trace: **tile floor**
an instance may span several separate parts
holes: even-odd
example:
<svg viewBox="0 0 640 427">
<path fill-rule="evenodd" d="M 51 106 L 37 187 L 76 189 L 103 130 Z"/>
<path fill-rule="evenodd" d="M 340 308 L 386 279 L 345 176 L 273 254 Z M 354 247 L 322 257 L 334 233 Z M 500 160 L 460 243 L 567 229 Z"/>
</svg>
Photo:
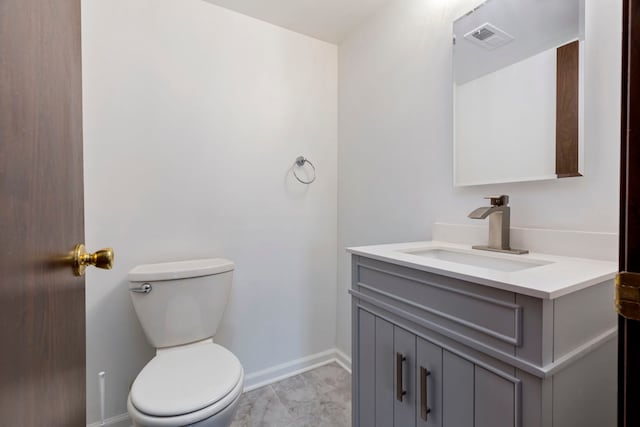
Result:
<svg viewBox="0 0 640 427">
<path fill-rule="evenodd" d="M 235 420 L 231 427 L 349 427 L 351 423 L 351 375 L 336 363 L 332 363 L 315 369 L 244 394 L 241 398 Z"/>
</svg>

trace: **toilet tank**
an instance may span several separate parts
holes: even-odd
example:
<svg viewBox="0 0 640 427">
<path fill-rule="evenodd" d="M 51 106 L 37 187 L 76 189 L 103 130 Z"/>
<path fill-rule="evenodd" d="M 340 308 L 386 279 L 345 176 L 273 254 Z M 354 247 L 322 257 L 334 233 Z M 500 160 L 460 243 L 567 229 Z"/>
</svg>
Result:
<svg viewBox="0 0 640 427">
<path fill-rule="evenodd" d="M 136 313 L 147 338 L 151 345 L 157 348 L 176 346 L 198 341 L 213 337 L 216 333 L 229 298 L 234 267 L 234 263 L 228 260 L 219 258 L 204 259 L 140 265 L 134 268 L 128 273 L 129 290 Z"/>
</svg>

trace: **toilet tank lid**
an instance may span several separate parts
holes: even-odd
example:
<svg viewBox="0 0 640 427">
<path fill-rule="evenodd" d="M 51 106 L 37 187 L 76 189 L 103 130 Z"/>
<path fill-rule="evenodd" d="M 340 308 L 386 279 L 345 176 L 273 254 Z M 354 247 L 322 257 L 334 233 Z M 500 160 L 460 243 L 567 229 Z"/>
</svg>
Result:
<svg viewBox="0 0 640 427">
<path fill-rule="evenodd" d="M 218 274 L 234 270 L 234 262 L 220 258 L 211 258 L 206 259 L 191 260 L 140 265 L 129 271 L 128 278 L 129 282 L 141 282 L 171 280 L 199 277 Z"/>
</svg>

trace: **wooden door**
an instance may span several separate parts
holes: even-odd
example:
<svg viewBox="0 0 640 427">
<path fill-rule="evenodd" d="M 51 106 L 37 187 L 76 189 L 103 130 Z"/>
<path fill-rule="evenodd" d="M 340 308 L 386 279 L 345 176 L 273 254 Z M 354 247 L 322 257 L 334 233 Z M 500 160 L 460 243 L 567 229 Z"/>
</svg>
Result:
<svg viewBox="0 0 640 427">
<path fill-rule="evenodd" d="M 84 279 L 73 276 L 71 267 L 66 264 L 65 255 L 84 238 L 83 209 L 81 76 L 80 0 L 1 0 L 0 5 L 0 344 L 0 426 L 85 426 L 85 306 Z"/>
<path fill-rule="evenodd" d="M 623 43 L 622 63 L 623 67 L 622 110 L 621 188 L 620 255 L 620 271 L 640 273 L 640 133 L 638 127 L 640 119 L 640 4 L 637 0 L 623 0 Z M 619 368 L 618 425 L 628 427 L 640 425 L 640 362 L 640 321 L 627 319 L 619 316 Z"/>
<path fill-rule="evenodd" d="M 640 124 L 640 0 L 623 0 L 622 79 L 622 127 L 621 167 L 620 230 L 620 270 L 640 274 L 640 132 L 638 128 Z M 619 316 L 618 425 L 622 427 L 634 427 L 640 425 L 640 321 L 629 319 Z"/>
</svg>

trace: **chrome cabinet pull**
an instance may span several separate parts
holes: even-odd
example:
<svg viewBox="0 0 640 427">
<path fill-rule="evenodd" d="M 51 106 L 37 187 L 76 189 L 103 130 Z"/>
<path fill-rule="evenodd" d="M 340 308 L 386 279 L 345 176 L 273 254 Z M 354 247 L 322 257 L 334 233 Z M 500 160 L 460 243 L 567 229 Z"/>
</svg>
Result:
<svg viewBox="0 0 640 427">
<path fill-rule="evenodd" d="M 144 283 L 142 286 L 135 288 L 130 288 L 130 291 L 136 293 L 142 293 L 147 294 L 151 292 L 153 288 L 152 289 L 152 285 L 148 283 Z"/>
<path fill-rule="evenodd" d="M 396 357 L 396 397 L 399 402 L 403 402 L 403 397 L 408 393 L 404 390 L 403 381 L 403 364 L 406 360 L 402 353 L 397 352 Z"/>
<path fill-rule="evenodd" d="M 428 406 L 428 378 L 430 375 L 430 371 L 421 366 L 420 369 L 420 391 L 421 389 L 420 398 L 420 416 L 424 421 L 428 421 L 428 414 L 432 411 Z"/>
</svg>

